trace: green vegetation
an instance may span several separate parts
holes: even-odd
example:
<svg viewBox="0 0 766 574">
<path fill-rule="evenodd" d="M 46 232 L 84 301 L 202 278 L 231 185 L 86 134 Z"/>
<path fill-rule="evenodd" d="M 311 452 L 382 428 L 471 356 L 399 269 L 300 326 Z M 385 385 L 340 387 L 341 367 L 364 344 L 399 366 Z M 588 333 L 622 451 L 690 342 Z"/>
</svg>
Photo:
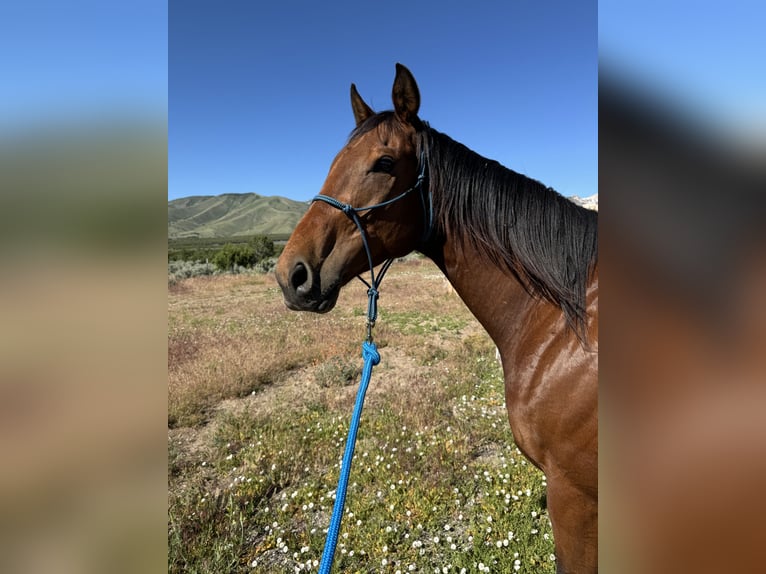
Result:
<svg viewBox="0 0 766 574">
<path fill-rule="evenodd" d="M 272 270 L 282 246 L 277 247 L 271 238 L 261 235 L 249 238 L 237 238 L 231 241 L 209 239 L 197 242 L 185 240 L 179 245 L 172 246 L 169 241 L 168 256 L 168 276 L 169 284 L 174 284 L 178 281 L 186 278 L 209 275 L 222 272 L 240 273 L 250 270 L 265 272 Z"/>
<path fill-rule="evenodd" d="M 229 243 L 225 244 L 223 248 L 214 255 L 213 262 L 220 270 L 228 270 L 237 267 L 251 267 L 263 260 L 274 256 L 275 252 L 275 247 L 273 241 L 264 236 L 256 236 L 246 244 L 236 244 Z"/>
<path fill-rule="evenodd" d="M 367 297 L 352 283 L 343 290 L 336 309 L 324 316 L 286 311 L 273 277 L 220 275 L 212 279 L 190 278 L 169 289 L 168 571 L 172 572 L 317 572 L 360 370 L 364 322 L 357 312 Z M 554 573 L 552 532 L 545 507 L 545 478 L 515 448 L 505 413 L 502 374 L 491 341 L 431 264 L 417 258 L 392 267 L 381 290 L 381 315 L 375 334 L 382 359 L 371 379 L 361 424 L 334 572 L 362 573 L 385 572 L 517 572 Z"/>
<path fill-rule="evenodd" d="M 211 262 L 218 253 L 227 245 L 240 246 L 248 246 L 254 251 L 257 261 L 274 256 L 278 256 L 285 242 L 289 238 L 289 234 L 272 235 L 239 236 L 219 238 L 198 238 L 168 239 L 168 261 Z"/>
</svg>

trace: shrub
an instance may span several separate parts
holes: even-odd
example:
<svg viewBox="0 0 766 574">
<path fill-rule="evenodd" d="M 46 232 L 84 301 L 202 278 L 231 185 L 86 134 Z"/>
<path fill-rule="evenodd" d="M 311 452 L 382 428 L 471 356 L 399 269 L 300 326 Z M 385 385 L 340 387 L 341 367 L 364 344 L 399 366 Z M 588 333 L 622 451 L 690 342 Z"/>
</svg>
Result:
<svg viewBox="0 0 766 574">
<path fill-rule="evenodd" d="M 275 247 L 273 242 L 268 237 L 261 235 L 257 235 L 246 244 L 235 244 L 229 243 L 225 244 L 223 248 L 214 255 L 213 261 L 218 269 L 225 271 L 231 271 L 237 273 L 236 267 L 243 267 L 247 268 L 255 266 L 258 263 L 274 256 L 275 252 Z"/>
<path fill-rule="evenodd" d="M 248 245 L 251 247 L 255 258 L 255 263 L 273 257 L 275 254 L 275 246 L 273 241 L 264 235 L 257 235 L 251 239 Z"/>
<path fill-rule="evenodd" d="M 362 371 L 361 367 L 356 362 L 336 356 L 319 366 L 315 373 L 315 381 L 321 387 L 344 386 L 353 384 Z"/>
<path fill-rule="evenodd" d="M 213 264 L 187 261 L 172 261 L 168 263 L 168 280 L 171 285 L 179 280 L 191 277 L 212 275 L 216 272 L 216 268 Z"/>
<path fill-rule="evenodd" d="M 256 261 L 255 254 L 251 246 L 246 245 L 227 243 L 213 258 L 213 262 L 217 268 L 223 271 L 231 270 L 237 266 L 248 267 L 253 265 Z"/>
<path fill-rule="evenodd" d="M 276 265 L 277 259 L 276 257 L 269 257 L 258 262 L 255 266 L 255 271 L 262 273 L 269 273 L 273 271 Z"/>
</svg>

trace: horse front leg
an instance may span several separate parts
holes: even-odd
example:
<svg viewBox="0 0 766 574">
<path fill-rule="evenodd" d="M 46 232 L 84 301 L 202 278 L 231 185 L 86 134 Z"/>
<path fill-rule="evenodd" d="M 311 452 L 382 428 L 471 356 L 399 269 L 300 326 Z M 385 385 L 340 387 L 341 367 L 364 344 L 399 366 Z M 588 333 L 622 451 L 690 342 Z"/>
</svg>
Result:
<svg viewBox="0 0 766 574">
<path fill-rule="evenodd" d="M 551 520 L 555 546 L 557 565 L 557 574 L 592 574 L 598 572 L 598 498 L 575 485 L 564 476 L 548 477 L 547 495 L 548 511 Z"/>
</svg>

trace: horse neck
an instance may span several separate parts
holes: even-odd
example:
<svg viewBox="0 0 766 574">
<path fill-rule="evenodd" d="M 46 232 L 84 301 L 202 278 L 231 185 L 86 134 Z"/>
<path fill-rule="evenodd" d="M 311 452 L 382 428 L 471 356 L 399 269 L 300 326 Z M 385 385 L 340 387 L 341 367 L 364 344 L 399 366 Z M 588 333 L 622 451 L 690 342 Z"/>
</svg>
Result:
<svg viewBox="0 0 766 574">
<path fill-rule="evenodd" d="M 597 216 L 575 205 L 542 183 L 508 169 L 496 162 L 485 158 L 447 136 L 429 128 L 423 131 L 420 145 L 428 158 L 430 194 L 437 232 L 444 234 L 426 247 L 466 303 L 496 342 L 503 341 L 508 330 L 517 328 L 518 320 L 511 326 L 507 324 L 511 317 L 545 308 L 547 326 L 563 315 L 572 332 L 582 340 L 587 338 L 587 292 L 593 286 L 597 254 Z M 562 243 L 562 237 L 572 237 L 572 243 Z"/>
<path fill-rule="evenodd" d="M 464 242 L 448 238 L 440 248 L 426 253 L 438 266 L 450 282 L 469 309 L 479 321 L 502 352 L 509 352 L 508 342 L 519 340 L 518 333 L 530 323 L 525 319 L 538 304 L 551 305 L 548 302 L 531 296 L 518 279 L 510 275 L 508 271 L 488 262 L 486 257 L 468 242 Z"/>
</svg>

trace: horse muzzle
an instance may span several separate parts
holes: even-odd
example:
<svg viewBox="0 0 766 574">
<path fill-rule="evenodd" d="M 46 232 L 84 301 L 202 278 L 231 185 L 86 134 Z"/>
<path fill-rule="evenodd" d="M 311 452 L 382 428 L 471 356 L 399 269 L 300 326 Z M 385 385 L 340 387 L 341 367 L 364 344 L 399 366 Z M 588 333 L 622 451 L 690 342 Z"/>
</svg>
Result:
<svg viewBox="0 0 766 574">
<path fill-rule="evenodd" d="M 277 281 L 282 290 L 286 306 L 292 310 L 325 313 L 334 308 L 338 298 L 340 287 L 339 282 L 334 282 L 323 288 L 320 273 L 303 260 L 299 259 L 291 264 L 280 260 L 277 266 L 276 273 Z"/>
</svg>

